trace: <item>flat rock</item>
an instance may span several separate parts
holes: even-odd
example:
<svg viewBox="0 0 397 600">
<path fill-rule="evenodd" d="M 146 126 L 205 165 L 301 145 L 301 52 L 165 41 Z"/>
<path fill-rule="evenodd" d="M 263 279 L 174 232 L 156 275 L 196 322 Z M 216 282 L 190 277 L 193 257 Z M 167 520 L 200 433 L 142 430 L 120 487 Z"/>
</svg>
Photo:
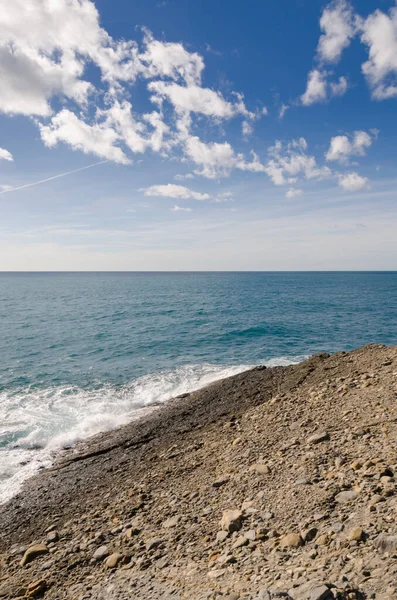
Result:
<svg viewBox="0 0 397 600">
<path fill-rule="evenodd" d="M 397 551 L 397 535 L 389 536 L 385 536 L 384 534 L 380 534 L 375 541 L 375 547 L 379 549 L 382 552 L 387 552 L 392 553 Z"/>
<path fill-rule="evenodd" d="M 314 581 L 310 581 L 296 588 L 289 590 L 289 594 L 293 600 L 330 600 L 334 598 L 332 593 L 327 586 L 319 582 Z"/>
<path fill-rule="evenodd" d="M 312 445 L 320 443 L 325 441 L 329 441 L 330 437 L 328 433 L 326 432 L 319 432 L 314 434 L 307 439 L 307 443 Z"/>
<path fill-rule="evenodd" d="M 97 561 L 99 561 L 105 558 L 109 554 L 108 549 L 108 548 L 106 545 L 102 545 L 96 549 L 93 555 L 93 559 Z"/>
<path fill-rule="evenodd" d="M 349 490 L 341 492 L 340 493 L 336 495 L 335 500 L 337 503 L 341 503 L 342 504 L 354 501 L 358 496 L 358 493 L 353 490 Z"/>
<path fill-rule="evenodd" d="M 180 520 L 180 518 L 179 514 L 168 519 L 163 523 L 163 527 L 169 529 L 169 528 L 173 528 L 177 526 Z"/>
</svg>

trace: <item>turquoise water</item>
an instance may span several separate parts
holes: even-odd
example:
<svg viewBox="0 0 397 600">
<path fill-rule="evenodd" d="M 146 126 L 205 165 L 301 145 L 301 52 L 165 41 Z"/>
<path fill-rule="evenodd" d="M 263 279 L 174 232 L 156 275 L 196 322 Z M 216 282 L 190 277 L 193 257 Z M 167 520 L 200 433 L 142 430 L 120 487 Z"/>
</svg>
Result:
<svg viewBox="0 0 397 600">
<path fill-rule="evenodd" d="M 151 404 L 260 363 L 283 364 L 300 360 L 314 352 L 348 350 L 370 342 L 397 344 L 397 272 L 370 273 L 128 273 L 0 274 L 0 502 L 14 494 L 22 481 L 39 467 L 48 464 L 56 450 L 99 431 L 127 422 Z"/>
</svg>

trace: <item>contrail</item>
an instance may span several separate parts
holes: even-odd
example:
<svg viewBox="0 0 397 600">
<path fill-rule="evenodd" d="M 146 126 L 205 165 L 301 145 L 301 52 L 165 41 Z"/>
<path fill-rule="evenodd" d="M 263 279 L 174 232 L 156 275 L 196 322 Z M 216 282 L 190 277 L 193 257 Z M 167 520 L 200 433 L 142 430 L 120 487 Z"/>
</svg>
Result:
<svg viewBox="0 0 397 600">
<path fill-rule="evenodd" d="M 108 160 L 104 160 L 78 169 L 63 173 L 56 175 L 46 179 L 34 182 L 29 183 L 24 185 L 0 191 L 0 195 L 24 189 L 30 187 L 35 186 L 59 178 L 91 168 L 108 162 Z"/>
</svg>

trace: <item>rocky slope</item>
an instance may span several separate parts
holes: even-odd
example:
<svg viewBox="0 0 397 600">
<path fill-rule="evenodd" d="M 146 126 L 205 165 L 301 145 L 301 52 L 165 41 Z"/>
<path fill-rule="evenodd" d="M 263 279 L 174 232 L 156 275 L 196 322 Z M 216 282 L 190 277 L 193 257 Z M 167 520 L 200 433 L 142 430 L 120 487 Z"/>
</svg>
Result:
<svg viewBox="0 0 397 600">
<path fill-rule="evenodd" d="M 397 492 L 395 475 L 397 468 L 397 348 L 373 345 L 352 352 L 316 356 L 297 366 L 255 369 L 171 402 L 144 419 L 64 453 L 56 465 L 28 482 L 20 495 L 0 509 L 0 598 L 40 598 L 57 600 L 246 599 L 328 600 L 335 599 L 397 599 Z"/>
</svg>

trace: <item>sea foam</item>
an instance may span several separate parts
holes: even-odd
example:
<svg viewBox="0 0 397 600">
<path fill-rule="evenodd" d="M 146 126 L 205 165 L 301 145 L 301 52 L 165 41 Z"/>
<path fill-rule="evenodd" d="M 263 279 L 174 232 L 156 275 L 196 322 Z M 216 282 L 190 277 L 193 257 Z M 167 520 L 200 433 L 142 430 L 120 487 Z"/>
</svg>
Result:
<svg viewBox="0 0 397 600">
<path fill-rule="evenodd" d="M 0 394 L 0 503 L 4 503 L 17 493 L 25 480 L 33 475 L 39 470 L 52 464 L 54 457 L 59 450 L 69 447 L 98 433 L 108 431 L 136 419 L 172 397 L 199 389 L 217 380 L 241 373 L 255 365 L 240 365 L 232 366 L 205 364 L 201 365 L 187 365 L 171 370 L 165 370 L 140 377 L 127 384 L 120 386 L 106 384 L 98 385 L 91 389 L 83 389 L 71 386 L 50 387 L 46 389 L 23 388 L 11 393 L 4 392 Z M 267 362 L 267 366 L 284 365 L 304 360 L 304 356 L 292 358 L 281 357 Z"/>
</svg>

